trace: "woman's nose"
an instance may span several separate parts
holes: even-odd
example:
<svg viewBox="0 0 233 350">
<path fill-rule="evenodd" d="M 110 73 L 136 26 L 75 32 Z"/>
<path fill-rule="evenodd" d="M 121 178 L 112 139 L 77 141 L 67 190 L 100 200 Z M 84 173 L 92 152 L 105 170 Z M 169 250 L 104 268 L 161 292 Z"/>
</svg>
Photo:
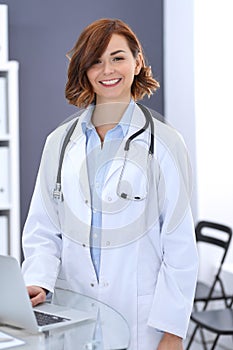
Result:
<svg viewBox="0 0 233 350">
<path fill-rule="evenodd" d="M 114 71 L 114 67 L 112 63 L 110 62 L 105 62 L 103 67 L 104 73 L 105 74 L 107 75 L 113 73 Z"/>
</svg>

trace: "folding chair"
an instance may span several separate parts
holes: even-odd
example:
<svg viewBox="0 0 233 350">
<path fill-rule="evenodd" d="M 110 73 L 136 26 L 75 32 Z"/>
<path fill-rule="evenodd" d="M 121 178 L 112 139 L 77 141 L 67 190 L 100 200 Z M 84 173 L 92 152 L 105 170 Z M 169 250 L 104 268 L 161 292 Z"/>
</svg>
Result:
<svg viewBox="0 0 233 350">
<path fill-rule="evenodd" d="M 233 303 L 233 297 L 229 305 L 223 309 L 208 310 L 193 312 L 191 316 L 192 321 L 195 322 L 197 330 L 199 327 L 203 330 L 207 330 L 215 334 L 216 334 L 215 338 L 211 347 L 210 350 L 214 350 L 221 335 L 229 335 L 233 336 L 233 311 L 232 307 Z M 195 334 L 194 331 L 190 340 L 190 346 L 194 338 Z M 207 350 L 205 342 L 203 345 Z"/>
<path fill-rule="evenodd" d="M 194 340 L 197 330 L 200 329 L 201 338 L 204 349 L 206 350 L 205 340 L 203 332 L 201 325 L 197 322 L 194 321 L 197 320 L 197 314 L 199 314 L 198 307 L 197 308 L 198 303 L 202 303 L 202 307 L 201 311 L 205 312 L 210 301 L 223 300 L 227 309 L 230 305 L 229 302 L 232 297 L 232 294 L 226 293 L 223 282 L 221 276 L 222 267 L 226 257 L 228 251 L 232 236 L 232 231 L 230 227 L 216 223 L 207 221 L 200 221 L 197 225 L 195 230 L 196 234 L 197 245 L 200 242 L 220 248 L 221 252 L 220 262 L 218 266 L 216 274 L 213 277 L 213 282 L 209 285 L 203 282 L 199 281 L 197 283 L 194 302 L 194 311 L 191 316 L 191 319 L 196 325 L 191 335 L 190 339 L 186 348 L 186 350 L 190 349 L 191 345 Z M 217 289 L 217 285 L 219 285 L 220 289 Z M 216 233 L 218 234 L 216 238 Z"/>
</svg>

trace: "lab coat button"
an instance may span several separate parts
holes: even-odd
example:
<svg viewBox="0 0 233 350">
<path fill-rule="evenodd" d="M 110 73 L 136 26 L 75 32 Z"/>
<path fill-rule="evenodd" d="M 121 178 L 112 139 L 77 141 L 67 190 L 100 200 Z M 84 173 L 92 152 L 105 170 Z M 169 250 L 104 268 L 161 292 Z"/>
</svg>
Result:
<svg viewBox="0 0 233 350">
<path fill-rule="evenodd" d="M 112 197 L 109 196 L 108 199 L 108 201 L 112 201 Z"/>
<path fill-rule="evenodd" d="M 90 287 L 94 287 L 94 283 L 89 284 L 92 286 Z"/>
<path fill-rule="evenodd" d="M 88 204 L 88 200 L 86 198 L 85 203 L 86 204 Z"/>
</svg>

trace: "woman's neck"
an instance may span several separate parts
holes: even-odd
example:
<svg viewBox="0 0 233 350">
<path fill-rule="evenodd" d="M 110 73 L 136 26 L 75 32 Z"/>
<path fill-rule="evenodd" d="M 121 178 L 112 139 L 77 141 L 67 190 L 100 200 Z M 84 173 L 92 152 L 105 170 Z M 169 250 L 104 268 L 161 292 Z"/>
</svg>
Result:
<svg viewBox="0 0 233 350">
<path fill-rule="evenodd" d="M 108 131 L 116 126 L 120 121 L 124 113 L 127 108 L 129 103 L 117 102 L 110 102 L 112 103 L 108 103 L 98 104 L 96 105 L 92 116 L 92 123 L 95 127 L 98 134 L 101 140 L 101 142 L 103 142 L 105 136 Z"/>
<path fill-rule="evenodd" d="M 124 113 L 127 108 L 129 103 L 117 102 L 110 102 L 112 103 L 97 104 L 95 107 L 92 117 L 92 122 L 95 127 L 98 127 L 106 125 L 114 125 L 114 126 L 119 123 Z"/>
</svg>

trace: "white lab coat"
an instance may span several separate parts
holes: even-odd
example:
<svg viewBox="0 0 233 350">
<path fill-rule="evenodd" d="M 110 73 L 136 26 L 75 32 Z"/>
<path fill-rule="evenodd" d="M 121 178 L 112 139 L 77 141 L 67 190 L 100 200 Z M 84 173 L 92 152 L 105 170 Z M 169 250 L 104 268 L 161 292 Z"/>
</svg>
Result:
<svg viewBox="0 0 233 350">
<path fill-rule="evenodd" d="M 86 112 L 84 111 L 80 118 L 67 148 L 62 169 L 62 186 L 64 202 L 57 202 L 51 197 L 55 185 L 59 154 L 65 131 L 71 122 L 58 127 L 47 139 L 28 216 L 23 233 L 23 245 L 25 260 L 22 267 L 26 285 L 39 285 L 53 292 L 56 285 L 93 297 L 109 305 L 122 314 L 129 324 L 131 336 L 131 350 L 155 350 L 164 332 L 169 332 L 184 338 L 186 334 L 193 301 L 198 265 L 193 223 L 189 205 L 190 185 L 190 170 L 186 148 L 181 138 L 173 128 L 155 120 L 155 152 L 152 160 L 148 155 L 150 135 L 149 129 L 132 141 L 124 173 L 117 189 L 123 164 L 124 140 L 109 170 L 102 192 L 103 215 L 102 220 L 102 246 L 99 284 L 97 280 L 90 253 L 89 240 L 91 220 L 90 195 L 85 157 L 85 136 L 82 132 L 81 123 Z M 139 107 L 135 106 L 127 138 L 145 123 L 145 118 Z M 141 200 L 129 200 L 118 197 L 117 191 L 130 193 L 141 197 Z"/>
</svg>

